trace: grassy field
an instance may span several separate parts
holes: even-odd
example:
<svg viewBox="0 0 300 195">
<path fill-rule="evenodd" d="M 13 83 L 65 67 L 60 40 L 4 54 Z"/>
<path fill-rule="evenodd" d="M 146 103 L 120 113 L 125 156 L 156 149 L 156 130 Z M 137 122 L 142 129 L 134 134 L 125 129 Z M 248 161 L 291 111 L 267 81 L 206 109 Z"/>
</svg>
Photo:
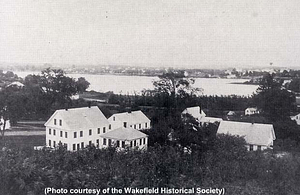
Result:
<svg viewBox="0 0 300 195">
<path fill-rule="evenodd" d="M 30 136 L 4 136 L 4 138 L 1 137 L 0 140 L 0 148 L 4 147 L 5 146 L 11 148 L 32 148 L 35 146 L 40 146 L 45 145 L 45 141 L 46 137 L 45 135 L 34 135 Z"/>
</svg>

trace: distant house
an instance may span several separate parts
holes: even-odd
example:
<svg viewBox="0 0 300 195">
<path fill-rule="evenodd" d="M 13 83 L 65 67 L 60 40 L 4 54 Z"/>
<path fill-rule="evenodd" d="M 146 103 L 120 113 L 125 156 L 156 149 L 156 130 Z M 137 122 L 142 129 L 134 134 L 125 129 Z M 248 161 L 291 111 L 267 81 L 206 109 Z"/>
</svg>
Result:
<svg viewBox="0 0 300 195">
<path fill-rule="evenodd" d="M 259 114 L 259 110 L 256 108 L 251 107 L 246 109 L 245 110 L 245 115 L 249 115 L 250 117 L 250 115 Z"/>
<path fill-rule="evenodd" d="M 219 123 L 224 120 L 222 118 L 210 117 L 203 117 L 199 120 L 200 124 L 207 124 L 211 123 L 211 124 L 215 123 Z"/>
<path fill-rule="evenodd" d="M 148 140 L 148 136 L 140 131 L 137 130 L 130 127 L 124 128 L 125 127 L 121 127 L 114 130 L 112 130 L 99 136 L 102 138 L 101 142 L 103 143 L 103 147 L 115 146 L 116 147 L 120 149 L 127 147 L 134 148 L 143 149 L 147 149 Z"/>
<path fill-rule="evenodd" d="M 14 82 L 13 82 L 8 85 L 7 86 L 7 87 L 14 86 L 20 88 L 24 87 L 24 84 L 20 82 L 16 81 Z"/>
<path fill-rule="evenodd" d="M 201 125 L 212 123 L 214 123 L 222 121 L 224 119 L 212 117 L 206 117 L 206 115 L 204 111 L 198 106 L 194 106 L 196 107 L 190 107 L 185 109 L 182 113 L 182 115 L 189 114 L 195 118 L 199 123 Z"/>
<path fill-rule="evenodd" d="M 232 116 L 236 115 L 235 111 L 229 111 L 227 114 L 227 116 Z"/>
<path fill-rule="evenodd" d="M 290 120 L 295 120 L 298 126 L 299 124 L 300 126 L 300 113 L 294 116 L 289 117 L 292 119 Z"/>
<path fill-rule="evenodd" d="M 73 151 L 78 150 L 84 148 L 88 145 L 94 145 L 100 148 L 102 144 L 100 139 L 100 135 L 106 133 L 109 129 L 109 122 L 97 106 L 88 107 L 57 110 L 49 119 L 44 125 L 46 126 L 46 146 L 53 148 L 57 147 L 59 143 L 66 147 L 68 150 Z"/>
<path fill-rule="evenodd" d="M 190 107 L 185 109 L 182 113 L 182 115 L 187 114 L 189 114 L 198 120 L 199 120 L 204 117 L 206 116 L 206 115 L 203 110 L 202 110 L 200 106 L 196 106 L 194 107 Z"/>
<path fill-rule="evenodd" d="M 127 112 L 114 114 L 110 117 L 108 119 L 111 129 L 117 129 L 121 127 L 123 127 L 127 128 L 131 127 L 134 129 L 139 130 L 146 129 L 150 129 L 150 124 L 151 122 L 149 118 L 141 111 L 133 111 L 131 112 Z"/>
<path fill-rule="evenodd" d="M 273 141 L 276 139 L 274 130 L 273 125 L 269 124 L 248 123 L 242 122 L 225 121 L 221 121 L 221 122 L 218 129 L 217 134 L 228 134 L 230 135 L 244 137 L 245 140 L 247 144 L 246 146 L 248 150 L 252 151 L 253 150 L 262 150 L 273 147 Z"/>
<path fill-rule="evenodd" d="M 6 120 L 5 123 L 5 130 L 9 130 L 11 128 L 10 121 L 11 120 Z M 1 117 L 0 122 L 0 130 L 3 130 L 4 126 L 4 121 L 3 117 Z"/>
<path fill-rule="evenodd" d="M 296 96 L 296 100 L 297 110 L 300 111 L 300 97 L 298 96 Z"/>
</svg>

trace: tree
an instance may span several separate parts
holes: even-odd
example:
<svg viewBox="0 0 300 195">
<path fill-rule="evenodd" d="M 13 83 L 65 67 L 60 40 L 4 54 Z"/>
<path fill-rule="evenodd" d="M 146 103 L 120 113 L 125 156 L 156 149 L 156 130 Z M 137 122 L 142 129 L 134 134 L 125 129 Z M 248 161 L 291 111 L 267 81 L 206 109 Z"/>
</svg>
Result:
<svg viewBox="0 0 300 195">
<path fill-rule="evenodd" d="M 289 84 L 287 84 L 287 88 L 292 91 L 298 93 L 300 93 L 300 78 L 293 78 Z"/>
<path fill-rule="evenodd" d="M 77 91 L 80 93 L 82 93 L 86 91 L 86 88 L 87 90 L 90 84 L 84 77 L 80 77 L 76 82 Z"/>
<path fill-rule="evenodd" d="M 24 102 L 26 98 L 22 92 L 22 89 L 14 86 L 7 86 L 9 87 L 4 87 L 0 92 L 0 118 L 3 118 L 3 128 L 1 129 L 1 133 L 2 137 L 3 137 L 5 133 L 6 125 L 7 121 L 10 120 L 10 123 L 14 124 L 18 120 L 24 115 L 25 111 Z"/>
<path fill-rule="evenodd" d="M 33 117 L 47 117 L 52 111 L 66 106 L 71 103 L 71 96 L 84 91 L 89 87 L 89 82 L 82 77 L 77 80 L 77 81 L 73 78 L 66 76 L 64 71 L 60 69 L 52 69 L 48 68 L 42 71 L 41 75 L 29 75 L 25 78 L 24 85 L 25 83 L 24 92 L 29 99 L 29 100 L 26 104 L 26 108 L 27 114 Z"/>
<path fill-rule="evenodd" d="M 154 88 L 154 92 L 158 94 L 164 94 L 163 96 L 167 95 L 169 98 L 168 97 L 169 105 L 172 107 L 178 107 L 177 102 L 178 99 L 186 98 L 192 96 L 197 96 L 201 90 L 200 88 L 196 88 L 192 86 L 195 82 L 195 80 L 190 78 L 186 78 L 184 71 L 177 71 L 179 72 L 171 71 L 167 71 L 169 72 L 163 74 L 163 75 L 159 76 L 159 80 L 153 82 Z"/>
<path fill-rule="evenodd" d="M 259 88 L 257 90 L 257 94 L 255 94 L 253 98 L 254 104 L 255 105 L 262 110 L 264 115 L 272 120 L 276 121 L 276 120 L 280 118 L 284 118 L 289 116 L 291 111 L 295 110 L 295 98 L 294 94 L 288 91 L 284 88 L 282 87 L 283 81 L 283 80 L 274 78 L 276 77 L 273 75 L 268 74 L 264 76 L 260 82 Z"/>
</svg>

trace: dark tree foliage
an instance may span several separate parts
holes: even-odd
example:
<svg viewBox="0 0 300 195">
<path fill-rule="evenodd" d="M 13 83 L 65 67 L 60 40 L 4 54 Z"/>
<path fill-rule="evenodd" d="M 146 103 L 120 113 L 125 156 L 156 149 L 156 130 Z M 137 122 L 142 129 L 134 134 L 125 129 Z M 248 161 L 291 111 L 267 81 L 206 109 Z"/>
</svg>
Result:
<svg viewBox="0 0 300 195">
<path fill-rule="evenodd" d="M 274 75 L 266 74 L 261 81 L 256 95 L 254 95 L 253 100 L 255 104 L 258 108 L 262 110 L 264 115 L 271 119 L 271 120 L 276 121 L 277 119 L 284 118 L 289 116 L 291 112 L 295 110 L 295 98 L 294 94 L 288 91 L 282 86 L 283 82 L 283 80 L 277 79 L 274 78 Z"/>
<path fill-rule="evenodd" d="M 29 75 L 25 77 L 24 84 L 25 86 L 23 92 L 28 99 L 28 101 L 25 105 L 26 109 L 26 116 L 36 119 L 38 119 L 38 117 L 45 118 L 49 117 L 50 114 L 57 109 L 71 106 L 73 103 L 71 100 L 71 96 L 84 91 L 88 88 L 89 82 L 82 77 L 77 80 L 66 76 L 63 70 L 59 69 L 52 69 L 48 68 L 43 70 L 41 75 Z"/>
<path fill-rule="evenodd" d="M 155 187 L 181 188 L 202 187 L 218 187 L 225 188 L 227 194 L 237 195 L 244 194 L 270 195 L 275 194 L 299 194 L 300 189 L 298 184 L 300 179 L 299 170 L 300 156 L 292 155 L 282 158 L 278 158 L 270 152 L 247 152 L 242 138 L 219 135 L 206 153 L 196 152 L 190 154 L 184 151 L 182 147 L 166 146 L 159 146 L 149 147 L 147 151 L 126 150 L 118 152 L 113 148 L 101 150 L 91 147 L 75 152 L 70 152 L 60 148 L 54 151 L 45 150 L 37 151 L 14 149 L 4 149 L 0 151 L 0 173 L 1 177 L 0 194 L 12 195 L 27 194 L 43 194 L 46 187 L 71 189 L 100 188 L 106 188 L 110 187 L 121 188 L 130 187 L 134 188 Z"/>
<path fill-rule="evenodd" d="M 187 77 L 185 76 L 184 71 L 180 71 L 176 72 L 176 71 L 171 70 L 158 77 L 160 78 L 159 79 L 159 80 L 153 82 L 154 88 L 154 92 L 153 90 L 154 96 L 155 98 L 159 100 L 155 102 L 163 102 L 163 105 L 168 108 L 170 107 L 174 108 L 178 108 L 183 107 L 183 105 L 179 105 L 185 101 L 180 101 L 190 97 L 194 97 L 198 96 L 202 89 L 193 87 L 195 80 Z M 164 100 L 165 101 L 160 101 L 160 100 Z"/>
<path fill-rule="evenodd" d="M 299 93 L 300 93 L 300 79 L 299 77 L 297 78 L 293 78 L 290 83 L 287 84 L 287 89 L 288 89 L 294 92 Z"/>
</svg>

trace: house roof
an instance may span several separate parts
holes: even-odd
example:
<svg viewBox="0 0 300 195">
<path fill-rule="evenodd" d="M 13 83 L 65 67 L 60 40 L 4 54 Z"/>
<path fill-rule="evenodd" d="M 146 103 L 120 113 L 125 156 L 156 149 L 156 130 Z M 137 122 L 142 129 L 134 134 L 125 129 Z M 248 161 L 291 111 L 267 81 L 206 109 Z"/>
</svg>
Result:
<svg viewBox="0 0 300 195">
<path fill-rule="evenodd" d="M 94 128 L 98 128 L 102 126 L 110 124 L 108 122 L 108 121 L 101 111 L 97 106 L 93 106 L 91 107 L 73 108 L 68 110 L 64 109 L 56 110 L 55 112 L 49 119 L 45 124 L 45 126 L 49 125 L 50 121 L 56 116 L 58 116 L 63 119 L 64 123 L 70 129 L 79 129 Z"/>
<path fill-rule="evenodd" d="M 141 138 L 147 137 L 147 135 L 143 133 L 142 132 L 129 127 L 129 128 L 120 127 L 120 128 L 113 130 L 107 132 L 107 133 L 100 135 L 100 137 L 113 139 L 122 140 L 133 140 Z"/>
<path fill-rule="evenodd" d="M 185 109 L 182 113 L 183 114 L 189 114 L 193 116 L 195 118 L 200 118 L 207 115 L 203 112 L 204 111 L 200 109 L 200 106 L 196 106 L 194 107 L 190 107 Z M 201 110 L 201 114 L 200 112 Z"/>
<path fill-rule="evenodd" d="M 298 97 L 300 96 L 296 97 L 296 104 L 299 105 L 300 105 L 300 97 Z"/>
<path fill-rule="evenodd" d="M 207 123 L 211 123 L 220 122 L 224 120 L 222 118 L 208 117 L 202 117 L 199 121 L 200 122 Z"/>
<path fill-rule="evenodd" d="M 257 111 L 257 108 L 249 107 L 250 108 L 246 108 L 246 110 L 255 111 Z"/>
<path fill-rule="evenodd" d="M 221 121 L 217 133 L 220 134 L 227 134 L 244 137 L 245 141 L 249 144 L 258 145 L 263 145 L 267 146 L 270 145 L 270 141 L 274 140 L 276 139 L 274 130 L 273 125 L 269 124 L 248 123 L 242 122 L 225 121 Z"/>
<path fill-rule="evenodd" d="M 150 120 L 143 112 L 139 110 L 140 111 L 133 111 L 129 113 L 130 112 L 118 113 L 113 115 L 108 119 L 110 120 L 111 118 L 116 117 L 118 121 L 119 120 L 123 122 L 138 123 L 140 123 L 149 122 Z"/>
</svg>

